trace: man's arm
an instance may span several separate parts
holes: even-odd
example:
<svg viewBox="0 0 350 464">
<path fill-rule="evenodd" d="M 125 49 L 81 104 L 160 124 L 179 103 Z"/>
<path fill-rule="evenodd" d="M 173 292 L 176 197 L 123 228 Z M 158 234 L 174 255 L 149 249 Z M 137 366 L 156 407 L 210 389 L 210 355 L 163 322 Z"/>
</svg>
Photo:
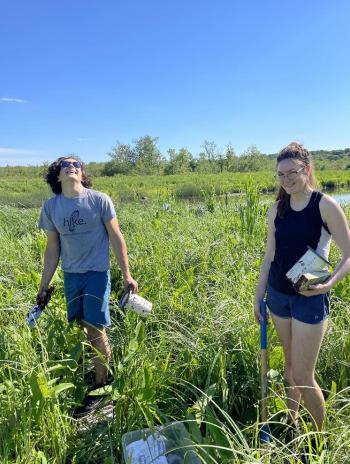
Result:
<svg viewBox="0 0 350 464">
<path fill-rule="evenodd" d="M 118 264 L 122 272 L 123 276 L 123 284 L 125 289 L 131 288 L 132 292 L 136 293 L 138 289 L 138 284 L 132 277 L 129 270 L 127 250 L 126 243 L 124 238 L 119 228 L 118 222 L 116 218 L 112 218 L 110 221 L 105 224 L 108 234 L 113 252 L 116 258 Z"/>
<path fill-rule="evenodd" d="M 58 264 L 60 253 L 60 243 L 58 233 L 54 230 L 49 230 L 47 234 L 47 242 L 44 257 L 44 268 L 39 289 L 38 296 L 38 301 L 44 300 L 46 296 L 48 287 L 51 280 L 56 270 Z"/>
</svg>

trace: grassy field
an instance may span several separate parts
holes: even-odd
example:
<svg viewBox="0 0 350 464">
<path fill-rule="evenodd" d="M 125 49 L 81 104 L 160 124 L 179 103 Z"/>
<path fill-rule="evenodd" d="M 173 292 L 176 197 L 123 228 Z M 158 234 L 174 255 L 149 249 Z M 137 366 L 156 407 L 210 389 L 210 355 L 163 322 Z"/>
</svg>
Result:
<svg viewBox="0 0 350 464">
<path fill-rule="evenodd" d="M 77 326 L 66 326 L 62 274 L 59 270 L 54 279 L 56 291 L 37 328 L 31 331 L 26 325 L 25 315 L 35 299 L 42 268 L 45 234 L 36 229 L 39 208 L 0 207 L 0 395 L 0 463 L 121 463 L 121 436 L 125 432 L 174 420 L 185 421 L 203 463 L 298 463 L 298 450 L 307 445 L 310 426 L 304 413 L 300 436 L 292 450 L 276 443 L 271 447 L 262 450 L 258 442 L 259 390 L 259 333 L 253 318 L 253 294 L 264 248 L 266 204 L 260 201 L 259 185 L 267 186 L 268 179 L 260 180 L 243 195 L 227 198 L 210 196 L 211 186 L 200 203 L 179 202 L 175 193 L 183 183 L 163 184 L 147 179 L 132 178 L 134 183 L 126 190 L 147 196 L 148 201 L 134 201 L 121 205 L 122 178 L 116 186 L 111 179 L 96 179 L 96 188 L 108 192 L 120 207 L 118 211 L 120 223 L 128 244 L 132 274 L 139 282 L 141 294 L 154 303 L 154 313 L 145 321 L 133 313 L 120 311 L 113 303 L 110 335 L 113 347 L 113 384 L 110 391 L 114 402 L 114 419 L 86 434 L 72 417 L 72 411 L 92 382 L 91 361 L 92 354 Z M 329 330 L 320 355 L 318 378 L 327 398 L 328 418 L 327 434 L 331 444 L 329 452 L 314 462 L 325 463 L 347 462 L 350 451 L 350 407 L 349 390 L 350 342 L 349 331 L 350 309 L 350 279 L 346 278 L 334 290 L 332 296 L 332 316 Z M 282 352 L 271 327 L 269 333 L 270 372 L 269 409 L 273 430 L 277 430 L 284 408 Z M 113 301 L 121 294 L 121 276 L 113 261 L 112 271 Z M 39 181 L 16 187 L 18 194 L 38 192 Z M 224 193 L 232 178 L 223 177 L 220 184 Z M 331 263 L 337 263 L 337 251 L 332 248 Z"/>
<path fill-rule="evenodd" d="M 131 176 L 97 177 L 93 179 L 93 188 L 104 191 L 117 201 L 123 203 L 131 201 L 148 200 L 161 200 L 165 201 L 175 199 L 204 199 L 211 195 L 222 195 L 238 193 L 244 189 L 247 182 L 259 187 L 263 192 L 273 192 L 276 188 L 276 183 L 272 171 L 266 172 L 238 173 L 206 174 L 194 174 L 163 176 Z M 13 205 L 27 207 L 41 206 L 42 202 L 51 195 L 48 187 L 41 178 L 11 177 L 1 177 L 0 188 L 0 205 Z M 318 180 L 321 189 L 350 189 L 350 174 L 346 171 L 336 171 L 318 171 Z"/>
</svg>

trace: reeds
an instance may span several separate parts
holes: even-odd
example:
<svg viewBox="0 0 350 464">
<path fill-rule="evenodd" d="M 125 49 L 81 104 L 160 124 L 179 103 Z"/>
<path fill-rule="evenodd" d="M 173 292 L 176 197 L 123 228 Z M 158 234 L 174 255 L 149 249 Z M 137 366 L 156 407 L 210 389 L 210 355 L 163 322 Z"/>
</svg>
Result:
<svg viewBox="0 0 350 464">
<path fill-rule="evenodd" d="M 202 462 L 212 463 L 296 463 L 312 434 L 305 413 L 298 440 L 286 447 L 278 436 L 270 448 L 261 448 L 258 440 L 259 422 L 259 334 L 253 316 L 253 295 L 261 259 L 264 251 L 266 231 L 265 220 L 266 205 L 261 202 L 260 189 L 248 183 L 244 195 L 231 197 L 204 197 L 201 204 L 178 202 L 170 195 L 165 209 L 161 198 L 143 205 L 138 202 L 124 205 L 117 213 L 128 244 L 132 274 L 139 282 L 141 294 L 154 303 L 154 312 L 145 322 L 133 313 L 120 311 L 113 303 L 111 308 L 113 323 L 110 333 L 113 349 L 112 371 L 115 379 L 109 394 L 114 402 L 114 419 L 91 439 L 82 435 L 72 417 L 72 409 L 82 398 L 92 379 L 90 358 L 94 355 L 77 326 L 66 326 L 61 270 L 55 276 L 56 293 L 39 321 L 38 328 L 30 332 L 25 322 L 25 314 L 34 301 L 40 277 L 45 240 L 44 234 L 36 229 L 39 209 L 0 208 L 0 462 L 4 463 L 86 463 L 115 462 L 121 458 L 121 436 L 125 432 L 173 420 L 184 421 Z M 333 313 L 317 369 L 319 380 L 327 398 L 328 422 L 324 436 L 330 444 L 330 449 L 311 462 L 327 463 L 345 462 L 350 454 L 350 424 L 349 373 L 350 361 L 349 312 L 350 286 L 347 278 L 333 292 Z M 276 372 L 269 377 L 269 420 L 278 424 L 285 409 L 280 350 L 275 333 L 269 328 L 271 368 Z M 122 291 L 120 271 L 112 265 L 112 300 L 116 300 Z M 332 249 L 331 261 L 337 261 L 337 251 Z"/>
</svg>

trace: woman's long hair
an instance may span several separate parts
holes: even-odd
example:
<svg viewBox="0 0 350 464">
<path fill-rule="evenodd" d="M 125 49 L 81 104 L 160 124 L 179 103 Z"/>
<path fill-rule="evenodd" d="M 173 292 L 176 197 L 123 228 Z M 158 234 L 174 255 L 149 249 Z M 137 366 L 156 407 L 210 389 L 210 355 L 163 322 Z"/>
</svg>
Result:
<svg viewBox="0 0 350 464">
<path fill-rule="evenodd" d="M 85 169 L 85 165 L 80 158 L 73 155 L 69 156 L 59 158 L 48 166 L 48 169 L 44 177 L 46 181 L 50 186 L 54 194 L 58 194 L 62 193 L 62 189 L 61 182 L 58 181 L 58 177 L 61 169 L 61 161 L 68 159 L 73 159 L 81 163 L 82 179 L 82 185 L 86 188 L 92 188 L 92 182 L 91 178 L 87 173 Z"/>
<path fill-rule="evenodd" d="M 276 162 L 276 167 L 281 160 L 289 159 L 293 159 L 300 162 L 304 166 L 310 166 L 308 178 L 308 183 L 311 188 L 315 188 L 316 182 L 315 174 L 311 156 L 308 150 L 303 147 L 303 145 L 297 142 L 292 142 L 287 146 L 280 151 L 277 157 Z M 282 218 L 287 210 L 290 208 L 290 196 L 285 190 L 282 185 L 280 185 L 278 191 L 276 200 L 278 201 L 277 210 L 278 216 Z"/>
</svg>

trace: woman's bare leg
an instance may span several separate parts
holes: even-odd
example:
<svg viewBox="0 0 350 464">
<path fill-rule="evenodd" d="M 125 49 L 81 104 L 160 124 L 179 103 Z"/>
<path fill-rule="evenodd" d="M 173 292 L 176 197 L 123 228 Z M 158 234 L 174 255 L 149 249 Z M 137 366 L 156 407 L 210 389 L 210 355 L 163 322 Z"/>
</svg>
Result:
<svg viewBox="0 0 350 464">
<path fill-rule="evenodd" d="M 277 316 L 270 312 L 271 317 L 276 331 L 284 352 L 285 358 L 285 379 L 286 385 L 287 405 L 289 409 L 291 418 L 293 422 L 297 419 L 301 396 L 301 392 L 296 386 L 293 375 L 292 354 L 292 318 L 282 318 Z"/>
<path fill-rule="evenodd" d="M 317 430 L 322 430 L 325 419 L 325 401 L 321 390 L 315 379 L 315 368 L 321 344 L 329 322 L 325 320 L 317 324 L 308 324 L 292 319 L 292 338 L 291 359 L 293 368 L 293 378 L 301 393 L 304 403 L 312 418 L 314 428 Z"/>
</svg>

